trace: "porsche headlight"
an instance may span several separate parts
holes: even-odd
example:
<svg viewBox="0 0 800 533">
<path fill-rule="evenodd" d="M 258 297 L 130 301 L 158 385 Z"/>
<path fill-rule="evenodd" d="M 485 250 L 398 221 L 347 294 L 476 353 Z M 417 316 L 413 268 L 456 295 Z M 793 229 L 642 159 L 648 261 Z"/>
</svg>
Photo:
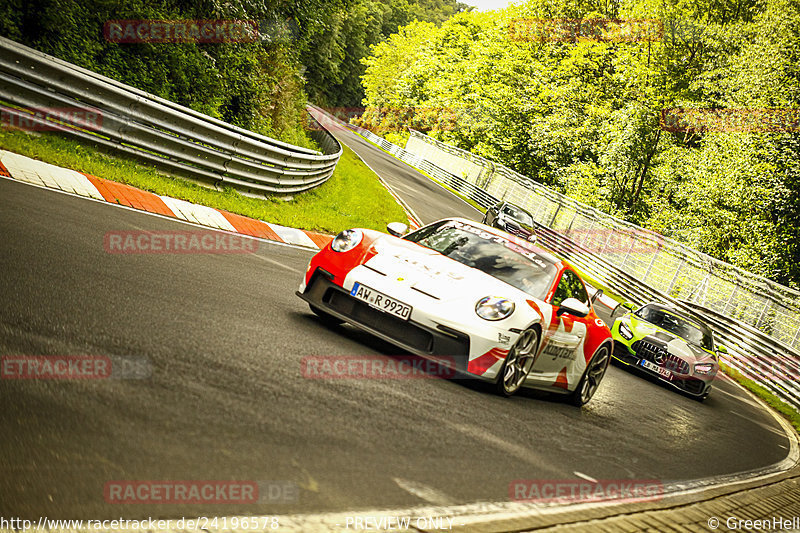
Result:
<svg viewBox="0 0 800 533">
<path fill-rule="evenodd" d="M 515 305 L 512 301 L 505 298 L 492 296 L 487 296 L 478 301 L 475 308 L 476 314 L 483 319 L 491 321 L 495 321 L 504 319 L 511 315 L 515 309 Z"/>
<path fill-rule="evenodd" d="M 356 229 L 351 229 L 340 232 L 331 243 L 331 248 L 336 252 L 346 252 L 351 250 L 357 246 L 361 242 L 363 235 L 361 231 Z"/>
<path fill-rule="evenodd" d="M 632 332 L 625 322 L 620 322 L 619 325 L 619 333 L 622 338 L 626 340 L 630 340 L 634 337 Z"/>
</svg>

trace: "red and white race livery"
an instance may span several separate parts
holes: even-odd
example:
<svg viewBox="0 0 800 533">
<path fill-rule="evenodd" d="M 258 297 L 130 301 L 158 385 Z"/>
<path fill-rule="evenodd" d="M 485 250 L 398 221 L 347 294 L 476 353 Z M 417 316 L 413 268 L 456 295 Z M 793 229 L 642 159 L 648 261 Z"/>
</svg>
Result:
<svg viewBox="0 0 800 533">
<path fill-rule="evenodd" d="M 348 322 L 417 355 L 455 366 L 456 371 L 495 383 L 499 393 L 509 396 L 524 386 L 567 394 L 571 402 L 581 406 L 592 398 L 604 375 L 614 346 L 609 329 L 592 309 L 595 297 L 590 300 L 582 280 L 570 266 L 547 251 L 511 234 L 476 222 L 456 218 L 439 221 L 401 237 L 406 228 L 401 224 L 389 224 L 390 235 L 367 229 L 346 230 L 312 258 L 297 295 L 307 301 L 314 312 L 330 323 Z"/>
</svg>

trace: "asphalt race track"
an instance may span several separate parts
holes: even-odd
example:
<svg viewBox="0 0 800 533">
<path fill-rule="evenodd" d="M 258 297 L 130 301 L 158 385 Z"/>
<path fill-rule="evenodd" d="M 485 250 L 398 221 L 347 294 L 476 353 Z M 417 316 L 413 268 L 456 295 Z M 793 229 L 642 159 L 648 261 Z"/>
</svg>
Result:
<svg viewBox="0 0 800 533">
<path fill-rule="evenodd" d="M 506 400 L 474 382 L 427 379 L 395 380 L 310 380 L 301 376 L 301 358 L 313 355 L 374 355 L 391 357 L 397 350 L 349 327 L 325 327 L 294 294 L 312 252 L 263 242 L 255 254 L 176 255 L 172 254 L 116 255 L 104 251 L 104 234 L 116 230 L 192 230 L 185 224 L 0 178 L 0 355 L 75 355 L 132 356 L 148 362 L 153 373 L 144 379 L 73 381 L 0 379 L 0 516 L 101 519 L 209 515 L 306 513 L 509 500 L 509 483 L 517 479 L 572 480 L 584 475 L 598 479 L 689 480 L 762 468 L 785 458 L 789 443 L 776 421 L 730 382 L 720 382 L 704 404 L 612 366 L 594 400 L 582 410 L 545 395 L 528 393 Z M 286 480 L 302 487 L 295 503 L 234 505 L 127 505 L 106 503 L 103 487 L 112 480 Z M 382 174 L 425 222 L 447 215 L 477 216 L 475 210 L 379 150 L 344 139 Z"/>
<path fill-rule="evenodd" d="M 381 177 L 412 209 L 423 225 L 443 218 L 457 216 L 475 220 L 482 220 L 483 214 L 461 199 L 445 190 L 429 178 L 374 145 L 345 127 L 339 125 L 331 129 L 332 134 L 341 142 L 347 145 Z"/>
</svg>

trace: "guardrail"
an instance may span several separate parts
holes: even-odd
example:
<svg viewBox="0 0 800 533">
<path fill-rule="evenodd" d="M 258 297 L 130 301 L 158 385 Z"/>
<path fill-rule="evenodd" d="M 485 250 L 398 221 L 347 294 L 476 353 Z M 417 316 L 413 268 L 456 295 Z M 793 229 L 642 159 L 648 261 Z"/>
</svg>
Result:
<svg viewBox="0 0 800 533">
<path fill-rule="evenodd" d="M 8 121 L 22 123 L 34 129 L 53 129 L 116 152 L 121 152 L 154 165 L 172 174 L 218 188 L 228 186 L 252 196 L 284 195 L 302 192 L 322 184 L 331 176 L 343 150 L 333 136 L 322 128 L 310 127 L 309 134 L 322 151 L 295 146 L 234 126 L 14 42 L 0 36 L 0 108 Z M 55 120 L 41 110 L 80 110 L 95 117 L 91 124 L 76 124 Z"/>
<path fill-rule="evenodd" d="M 643 280 L 647 277 L 628 272 L 617 264 L 618 254 L 588 249 L 586 243 L 571 239 L 569 231 L 554 229 L 549 225 L 536 221 L 539 242 L 566 258 L 577 268 L 615 291 L 632 302 L 640 305 L 652 301 L 665 302 L 703 320 L 711 326 L 716 336 L 730 352 L 720 358 L 726 364 L 771 392 L 800 411 L 800 353 L 791 346 L 740 320 L 735 319 L 695 301 L 689 301 L 653 287 Z M 528 209 L 539 219 L 543 211 L 529 208 L 535 195 L 542 194 L 549 199 L 559 199 L 559 195 L 537 184 L 538 190 L 526 187 L 531 180 L 524 178 L 525 183 L 516 182 L 503 190 L 490 192 L 472 182 L 489 183 L 485 175 L 483 180 L 468 180 L 449 172 L 418 154 L 412 153 L 383 139 L 368 130 L 350 125 L 351 129 L 401 160 L 415 167 L 486 208 L 505 198 Z M 545 220 L 558 220 L 558 212 L 549 211 Z M 495 172 L 501 167 L 492 163 Z M 653 246 L 658 246 L 659 241 L 654 239 Z"/>
</svg>

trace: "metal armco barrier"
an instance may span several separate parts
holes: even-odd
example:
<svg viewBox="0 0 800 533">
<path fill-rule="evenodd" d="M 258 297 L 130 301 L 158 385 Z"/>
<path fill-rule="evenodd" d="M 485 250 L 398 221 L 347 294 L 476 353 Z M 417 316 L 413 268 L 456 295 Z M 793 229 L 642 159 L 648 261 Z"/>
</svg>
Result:
<svg viewBox="0 0 800 533">
<path fill-rule="evenodd" d="M 313 122 L 308 134 L 321 148 L 322 152 L 292 145 L 234 126 L 14 42 L 0 36 L 0 109 L 5 116 L 3 121 L 36 129 L 53 129 L 113 151 L 124 153 L 154 165 L 172 174 L 215 187 L 233 187 L 248 196 L 285 195 L 305 191 L 322 184 L 331 176 L 342 153 L 342 148 L 333 136 Z M 47 114 L 49 110 L 81 110 L 94 118 L 89 124 L 67 124 L 55 122 Z"/>
<path fill-rule="evenodd" d="M 658 301 L 668 303 L 703 320 L 711 326 L 719 342 L 728 348 L 729 353 L 722 361 L 800 411 L 800 353 L 790 343 L 800 346 L 797 332 L 800 327 L 800 294 L 710 258 L 649 231 L 621 221 L 613 227 L 603 219 L 616 219 L 540 185 L 504 167 L 442 143 L 413 131 L 409 143 L 417 153 L 399 147 L 365 129 L 349 126 L 368 140 L 405 162 L 419 169 L 484 207 L 488 207 L 501 200 L 508 200 L 529 210 L 536 221 L 539 242 L 561 255 L 577 268 L 637 304 Z M 681 263 L 696 269 L 706 269 L 692 290 L 687 285 L 694 279 L 677 267 L 668 273 L 668 283 L 650 284 L 660 254 L 681 249 Z M 722 264 L 727 272 L 742 273 L 742 278 L 734 280 L 734 292 L 721 297 L 711 278 L 720 268 Z M 765 304 L 772 312 L 771 335 L 762 330 Z M 432 159 L 453 169 L 459 163 L 464 171 L 459 176 L 439 166 Z M 781 321 L 774 318 L 779 309 L 785 314 L 798 313 Z M 447 154 L 430 157 L 435 150 Z M 779 339 L 775 333 L 779 325 L 781 334 Z M 733 298 L 738 293 L 744 300 Z M 755 294 L 758 287 L 765 292 Z M 422 142 L 429 148 L 419 148 Z M 497 182 L 498 174 L 504 181 Z M 747 311 L 743 306 L 754 308 Z"/>
</svg>

